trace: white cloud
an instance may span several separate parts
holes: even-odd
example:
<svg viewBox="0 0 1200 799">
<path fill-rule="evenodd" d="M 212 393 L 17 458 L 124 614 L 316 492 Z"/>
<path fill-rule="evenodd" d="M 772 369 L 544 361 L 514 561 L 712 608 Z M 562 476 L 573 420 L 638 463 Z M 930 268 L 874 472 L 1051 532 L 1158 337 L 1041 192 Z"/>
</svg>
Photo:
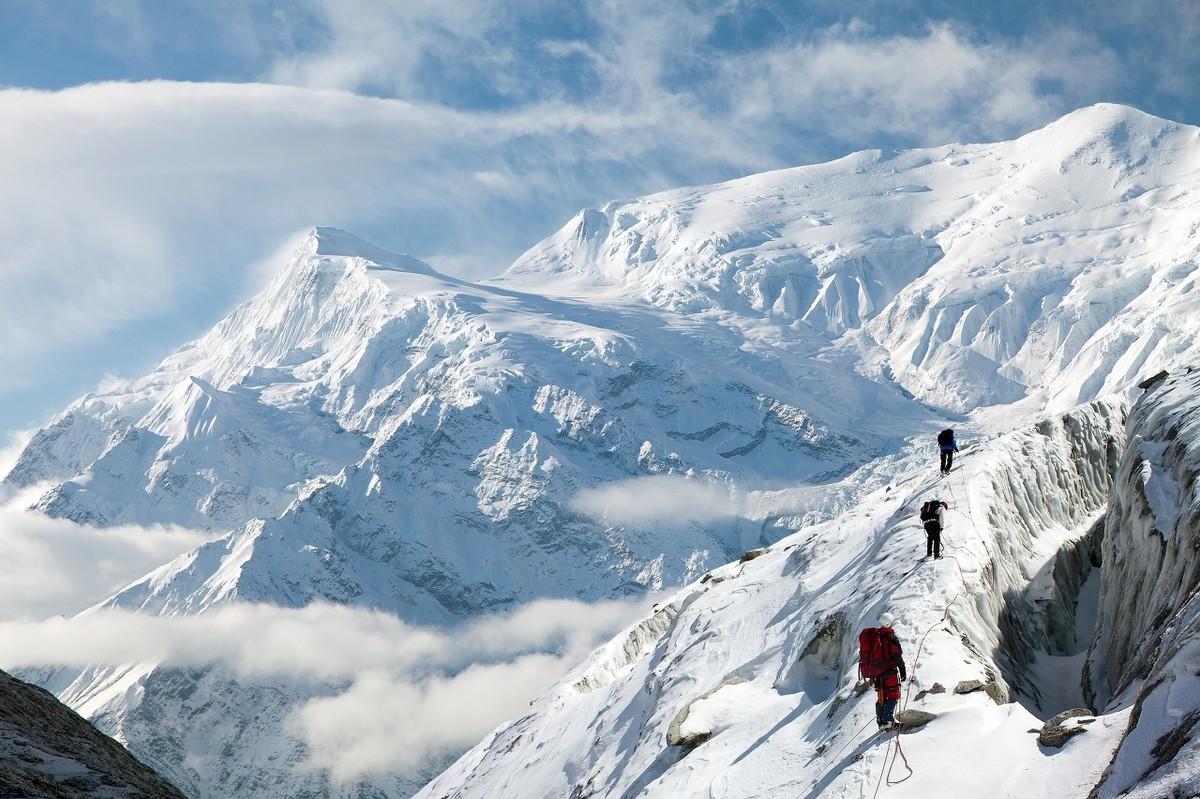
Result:
<svg viewBox="0 0 1200 799">
<path fill-rule="evenodd" d="M 463 668 L 469 664 L 543 650 L 576 651 L 593 646 L 597 635 L 606 636 L 625 624 L 645 603 L 614 601 L 591 603 L 550 599 L 533 602 L 511 613 L 482 618 L 449 631 L 418 627 L 390 614 L 318 602 L 300 609 L 254 604 L 227 604 L 198 615 L 167 617 L 99 607 L 82 615 L 41 620 L 11 620 L 0 622 L 0 659 L 8 668 L 44 665 L 84 666 L 90 663 L 113 665 L 143 661 L 185 666 L 221 663 L 242 675 L 298 677 L 328 680 L 349 678 L 371 669 L 422 671 Z"/>
<path fill-rule="evenodd" d="M 225 604 L 199 615 L 164 617 L 112 609 L 97 609 L 72 618 L 0 622 L 0 665 L 7 667 L 116 665 L 135 662 L 194 667 L 218 664 L 240 677 L 331 683 L 353 681 L 345 691 L 309 700 L 297 708 L 287 727 L 307 744 L 313 768 L 327 769 L 336 780 L 349 780 L 368 774 L 409 774 L 468 746 L 537 697 L 594 648 L 650 609 L 653 598 L 625 601 L 542 600 L 450 629 L 420 628 L 386 613 L 318 602 L 300 609 L 248 604 Z"/>
<path fill-rule="evenodd" d="M 1115 56 L 1080 35 L 1058 31 L 1037 41 L 993 43 L 978 41 L 960 30 L 945 24 L 931 26 L 922 36 L 884 35 L 856 28 L 832 29 L 812 43 L 785 46 L 729 64 L 724 79 L 737 99 L 737 114 L 750 120 L 791 119 L 805 127 L 855 143 L 896 136 L 926 145 L 1011 136 L 1031 129 L 1073 108 L 1078 98 L 1094 97 L 1121 75 Z M 1060 85 L 1053 92 L 1046 87 L 1052 80 Z"/>
<path fill-rule="evenodd" d="M 24 449 L 36 432 L 36 428 L 12 431 L 7 434 L 8 440 L 7 444 L 0 446 L 0 480 L 3 480 L 15 465 Z M 0 482 L 0 500 L 2 500 L 4 488 Z"/>
<path fill-rule="evenodd" d="M 670 474 L 636 477 L 610 483 L 581 491 L 569 502 L 572 509 L 608 524 L 628 525 L 712 523 L 730 519 L 764 520 L 770 517 L 796 516 L 808 523 L 823 519 L 842 510 L 842 494 L 826 485 L 805 486 L 789 485 L 784 487 L 747 489 L 713 479 Z"/>
<path fill-rule="evenodd" d="M 530 654 L 505 662 L 473 665 L 452 676 L 416 680 L 397 678 L 382 672 L 361 676 L 349 690 L 336 696 L 311 700 L 292 717 L 292 728 L 311 750 L 310 765 L 328 770 L 335 781 L 345 782 L 367 774 L 411 773 L 472 746 L 504 720 L 514 718 L 527 708 L 528 702 L 545 691 L 577 662 L 584 652 L 573 651 L 566 655 Z"/>
<path fill-rule="evenodd" d="M 710 521 L 741 516 L 745 513 L 745 503 L 740 492 L 735 488 L 722 483 L 699 478 L 690 478 L 678 475 L 656 475 L 625 480 L 582 491 L 571 501 L 571 507 L 578 512 L 616 524 L 639 524 L 663 521 L 681 523 Z"/>
<path fill-rule="evenodd" d="M 175 527 L 147 527 L 123 526 L 101 529 L 89 527 L 23 510 L 26 491 L 0 510 L 0 619 L 39 619 L 55 613 L 74 613 L 103 600 L 149 571 L 210 539 L 212 535 Z"/>
</svg>

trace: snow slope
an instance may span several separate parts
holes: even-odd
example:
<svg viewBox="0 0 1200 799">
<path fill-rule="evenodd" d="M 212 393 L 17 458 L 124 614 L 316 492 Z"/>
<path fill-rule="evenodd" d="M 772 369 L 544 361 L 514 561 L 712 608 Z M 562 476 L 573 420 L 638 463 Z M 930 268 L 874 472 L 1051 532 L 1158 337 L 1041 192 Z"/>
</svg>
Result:
<svg viewBox="0 0 1200 799">
<path fill-rule="evenodd" d="M 863 347 L 877 346 L 881 368 L 920 398 L 958 412 L 1033 397 L 1035 406 L 1061 410 L 1128 387 L 1148 365 L 1195 360 L 1197 327 L 1183 318 L 1196 310 L 1197 183 L 1200 178 L 1200 130 L 1111 104 L 1084 108 L 1010 143 L 950 146 L 893 153 L 867 150 L 827 164 L 795 168 L 583 211 L 556 235 L 517 260 L 506 280 L 540 286 L 554 277 L 588 285 L 622 285 L 660 306 L 693 312 L 725 308 L 770 322 L 834 334 L 856 330 Z"/>
<path fill-rule="evenodd" d="M 813 552 L 846 570 L 840 584 L 885 583 L 893 573 L 849 552 L 886 530 L 910 530 L 890 514 L 920 493 L 924 440 L 949 421 L 979 440 L 1020 429 L 975 454 L 981 469 L 1009 470 L 960 502 L 980 525 L 1008 533 L 977 553 L 972 664 L 995 670 L 1040 713 L 1072 692 L 1043 677 L 1075 669 L 1078 614 L 1053 596 L 1083 591 L 1096 544 L 1095 521 L 1117 451 L 1085 431 L 1106 431 L 1141 377 L 1197 358 L 1196 229 L 1200 130 L 1104 104 L 1081 110 L 1013 142 L 854 154 L 840 160 L 587 209 L 493 281 L 472 285 L 333 229 L 317 227 L 265 290 L 146 376 L 85 396 L 34 436 L 5 482 L 18 487 L 44 486 L 37 508 L 91 524 L 167 522 L 226 532 L 221 538 L 155 571 L 106 603 L 151 614 L 201 613 L 221 603 L 244 599 L 297 607 L 317 599 L 387 610 L 414 622 L 445 625 L 541 597 L 610 597 L 690 583 L 720 564 L 800 530 Z M 335 791 L 324 776 L 301 770 L 302 749 L 283 722 L 296 703 L 339 686 L 245 685 L 217 670 L 181 671 L 150 663 L 46 674 L 44 681 L 195 796 L 325 796 Z M 572 502 L 582 492 L 633 478 L 678 475 L 754 501 L 734 514 L 629 521 L 586 516 Z M 1105 458 L 1100 466 L 1062 466 L 1051 485 L 1012 476 L 1056 451 Z M 413 791 L 413 776 L 397 775 L 345 788 L 344 794 Z M 773 703 L 807 694 L 804 675 L 791 675 Z M 1047 413 L 1066 413 L 1083 431 L 1060 431 L 1054 416 L 1030 428 Z M 832 694 L 841 673 L 813 678 Z M 1046 659 L 1021 653 L 1030 640 L 1046 651 Z M 231 738 L 245 754 L 220 755 Z M 939 572 L 927 589 L 949 590 Z M 1044 606 L 1044 621 L 1021 621 Z"/>
<path fill-rule="evenodd" d="M 938 715 L 929 725 L 898 739 L 914 774 L 886 791 L 887 796 L 1082 796 L 1095 782 L 1124 725 L 1125 713 L 1102 716 L 1058 753 L 1043 748 L 1028 731 L 1065 707 L 1039 708 L 1031 654 L 1052 651 L 1054 608 L 1064 607 L 1073 615 L 1076 596 L 1054 591 L 1059 552 L 1081 541 L 1102 513 L 1119 460 L 1123 412 L 1120 403 L 1097 402 L 1058 418 L 1001 437 L 971 450 L 960 469 L 944 480 L 923 476 L 925 453 L 910 453 L 908 465 L 916 474 L 867 496 L 853 512 L 785 538 L 758 559 L 723 566 L 687 587 L 621 638 L 601 649 L 534 704 L 530 714 L 503 726 L 422 791 L 418 797 L 714 797 L 796 796 L 851 797 L 874 795 L 895 739 L 872 736 L 874 692 L 856 695 L 857 630 L 892 612 L 910 666 L 906 705 Z M 947 558 L 927 560 L 917 510 L 930 497 L 950 502 Z M 682 716 L 682 734 L 709 736 L 693 749 L 667 743 Z M 978 679 L 986 689 L 956 696 L 957 684 Z M 899 780 L 906 772 L 898 761 L 890 776 Z M 950 693 L 925 693 L 940 682 Z M 1031 458 L 1044 465 L 1039 471 L 1027 467 Z"/>
<path fill-rule="evenodd" d="M 603 598 L 674 585 L 780 535 L 781 518 L 661 521 L 631 528 L 587 519 L 567 504 L 580 490 L 640 475 L 701 475 L 719 485 L 767 486 L 844 475 L 899 441 L 897 431 L 934 424 L 935 415 L 854 371 L 850 353 L 830 353 L 823 364 L 781 363 L 779 354 L 813 346 L 810 335 L 781 331 L 772 347 L 748 348 L 742 331 L 710 329 L 685 316 L 637 303 L 598 306 L 457 281 L 329 229 L 318 229 L 270 287 L 196 343 L 186 346 L 146 378 L 81 401 L 32 442 L 14 472 L 18 485 L 46 471 L 65 438 L 109 424 L 113 430 L 90 467 L 44 492 L 37 508 L 95 524 L 166 521 L 234 530 L 129 586 L 106 605 L 167 615 L 198 612 L 235 599 L 299 607 L 317 599 L 387 610 L 419 623 L 443 625 L 545 596 Z M 326 795 L 327 777 L 297 768 L 304 748 L 285 728 L 290 708 L 345 686 L 244 685 L 217 670 L 186 671 L 116 664 L 75 673 L 60 671 L 39 678 L 197 796 L 259 795 L 268 785 L 288 796 Z M 810 494 L 787 514 L 829 516 L 861 490 L 848 483 Z M 257 755 L 231 764 L 216 756 L 232 733 Z M 393 793 L 411 792 L 419 783 L 405 775 L 382 782 Z M 189 730 L 163 728 L 163 716 L 195 719 Z M 828 378 L 808 384 L 803 378 L 820 369 Z"/>
</svg>

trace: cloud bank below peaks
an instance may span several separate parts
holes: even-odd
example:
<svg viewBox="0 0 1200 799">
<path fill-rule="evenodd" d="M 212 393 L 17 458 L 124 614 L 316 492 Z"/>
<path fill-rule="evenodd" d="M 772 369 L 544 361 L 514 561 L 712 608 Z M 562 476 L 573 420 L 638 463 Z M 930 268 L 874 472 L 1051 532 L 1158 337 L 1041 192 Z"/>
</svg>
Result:
<svg viewBox="0 0 1200 799">
<path fill-rule="evenodd" d="M 287 725 L 309 747 L 311 767 L 325 769 L 339 782 L 368 775 L 411 774 L 469 746 L 507 718 L 512 717 L 596 647 L 650 609 L 651 598 L 626 601 L 586 602 L 550 599 L 533 602 L 508 613 L 481 618 L 452 629 L 419 628 L 387 613 L 318 602 L 299 609 L 257 604 L 228 603 L 198 615 L 163 617 L 101 607 L 72 618 L 0 622 L 0 667 L 13 668 L 48 666 L 80 667 L 141 662 L 182 667 L 219 666 L 246 680 L 272 678 L 309 685 L 321 695 L 297 708 Z"/>
</svg>

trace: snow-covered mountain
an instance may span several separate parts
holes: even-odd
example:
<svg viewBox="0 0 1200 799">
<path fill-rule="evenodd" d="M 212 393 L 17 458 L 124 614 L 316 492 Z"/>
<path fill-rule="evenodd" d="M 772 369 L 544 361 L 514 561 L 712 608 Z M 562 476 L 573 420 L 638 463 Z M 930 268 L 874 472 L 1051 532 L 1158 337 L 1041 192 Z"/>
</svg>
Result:
<svg viewBox="0 0 1200 799">
<path fill-rule="evenodd" d="M 874 692 L 856 693 L 857 632 L 890 611 L 909 663 L 908 707 L 937 715 L 929 725 L 899 738 L 913 778 L 886 789 L 888 796 L 1082 796 L 1096 780 L 1120 733 L 1124 717 L 1100 717 L 1080 740 L 1050 758 L 1028 731 L 1061 710 L 1081 706 L 1080 665 L 1089 640 L 1075 632 L 1081 587 L 1092 590 L 1089 536 L 1102 512 L 1120 459 L 1122 403 L 1096 402 L 1057 419 L 1037 424 L 974 447 L 948 479 L 929 474 L 924 451 L 906 454 L 908 476 L 864 498 L 855 512 L 800 531 L 756 558 L 714 570 L 664 603 L 657 612 L 596 653 L 535 704 L 529 714 L 501 728 L 422 791 L 419 797 L 638 797 L 873 796 L 878 784 L 905 777 L 903 761 L 885 772 L 885 757 L 894 756 L 895 738 L 875 735 Z M 944 559 L 925 559 L 925 536 L 916 512 L 930 498 L 950 503 Z"/>
<path fill-rule="evenodd" d="M 1075 598 L 1100 585 L 1086 579 L 1123 444 L 1122 411 L 1148 373 L 1200 360 L 1195 298 L 1200 200 L 1200 130 L 1109 104 L 1081 110 L 1013 142 L 851 155 L 841 160 L 585 210 L 492 282 L 469 284 L 335 230 L 317 227 L 267 289 L 146 376 L 80 399 L 33 438 L 6 481 L 21 488 L 43 485 L 39 510 L 93 524 L 168 522 L 229 532 L 130 586 L 106 604 L 154 614 L 198 613 L 236 599 L 298 607 L 318 599 L 387 610 L 415 622 L 444 625 L 541 597 L 609 597 L 692 583 L 692 587 L 541 700 L 530 717 L 504 728 L 440 779 L 428 796 L 633 796 L 697 790 L 709 768 L 721 769 L 725 795 L 752 795 L 758 778 L 798 789 L 827 765 L 862 707 L 845 696 L 850 631 L 888 604 L 911 635 L 939 618 L 949 597 L 966 585 L 944 631 L 929 639 L 929 679 L 977 678 L 1025 704 L 994 706 L 976 696 L 932 699 L 944 736 L 961 736 L 983 723 L 1017 753 L 1031 718 L 1084 700 L 1056 674 L 1078 668 L 1087 631 L 1076 632 Z M 178 670 L 151 663 L 47 674 L 44 682 L 196 797 L 410 794 L 411 774 L 339 788 L 300 766 L 304 749 L 284 725 L 290 707 L 338 686 L 244 685 L 218 669 Z M 670 473 L 753 497 L 736 513 L 629 523 L 583 515 L 572 501 L 585 489 Z M 917 535 L 911 504 L 931 491 L 952 491 L 978 539 L 954 541 L 962 553 L 893 587 Z M 950 422 L 981 442 L 954 481 L 926 483 L 928 436 Z M 662 741 L 681 707 L 719 686 L 689 717 L 731 729 L 688 755 Z M 1110 755 L 1121 719 L 1108 715 L 1063 753 L 1073 761 Z M 745 567 L 721 564 L 795 534 Z M 1124 661 L 1106 667 L 1113 697 L 1123 690 Z M 849 785 L 857 769 L 834 768 L 829 787 Z M 748 745 L 786 719 L 785 732 Z"/>
<path fill-rule="evenodd" d="M 601 649 L 535 703 L 530 713 L 501 727 L 421 792 L 419 799 L 489 797 L 857 797 L 861 796 L 1124 797 L 1143 799 L 1194 795 L 1200 787 L 1200 762 L 1195 727 L 1200 718 L 1200 557 L 1197 553 L 1200 467 L 1197 454 L 1200 372 L 1182 372 L 1151 383 L 1128 415 L 1123 400 L 1101 400 L 972 447 L 950 478 L 911 476 L 864 498 L 858 512 L 803 530 L 753 558 L 712 571 Z M 904 720 L 917 726 L 890 737 L 874 731 L 873 693 L 856 691 L 857 632 L 886 612 L 893 613 L 910 669 L 902 707 L 928 716 Z M 915 516 L 920 502 L 941 497 L 951 504 L 945 559 L 922 559 L 924 535 Z"/>
</svg>

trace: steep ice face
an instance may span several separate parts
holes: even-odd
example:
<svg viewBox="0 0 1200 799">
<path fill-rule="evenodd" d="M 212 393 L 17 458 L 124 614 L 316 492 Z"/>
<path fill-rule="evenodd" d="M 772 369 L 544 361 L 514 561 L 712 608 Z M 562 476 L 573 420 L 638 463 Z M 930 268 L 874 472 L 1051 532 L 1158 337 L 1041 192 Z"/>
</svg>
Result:
<svg viewBox="0 0 1200 799">
<path fill-rule="evenodd" d="M 1135 405 L 1127 426 L 1129 443 L 1105 521 L 1104 560 L 1099 619 L 1089 658 L 1089 688 L 1098 706 L 1134 705 L 1130 725 L 1099 789 L 1097 797 L 1190 795 L 1200 789 L 1200 747 L 1196 742 L 1195 726 L 1200 720 L 1200 689 L 1195 668 L 1200 659 L 1200 560 L 1200 499 L 1197 487 L 1200 474 L 1200 429 L 1197 414 L 1200 403 L 1200 372 L 1188 370 L 1151 385 Z"/>
<path fill-rule="evenodd" d="M 873 693 L 856 694 L 857 631 L 892 613 L 914 684 L 905 687 L 907 707 L 936 713 L 937 719 L 901 741 L 914 776 L 887 789 L 889 796 L 1046 796 L 1094 783 L 1123 726 L 1124 715 L 1102 717 L 1052 759 L 1027 731 L 1065 707 L 1038 707 L 1033 654 L 1051 652 L 1054 606 L 1074 607 L 1076 596 L 1055 596 L 1060 551 L 1084 539 L 1103 509 L 1121 456 L 1122 405 L 1100 402 L 975 447 L 963 456 L 961 469 L 945 480 L 911 476 L 863 498 L 852 512 L 784 539 L 759 558 L 717 568 L 664 603 L 650 616 L 598 651 L 534 704 L 528 715 L 504 725 L 424 789 L 418 797 L 645 797 L 862 796 L 884 778 L 889 739 L 864 734 L 874 726 Z M 922 560 L 925 540 L 916 512 L 931 497 L 948 500 L 947 558 Z M 954 689 L 973 679 L 983 690 L 959 695 Z M 977 756 L 985 735 L 988 757 Z"/>
<path fill-rule="evenodd" d="M 583 212 L 512 266 L 504 281 L 578 293 L 580 286 L 618 285 L 668 309 L 749 315 L 882 347 L 889 374 L 920 398 L 958 412 L 1032 398 L 1034 408 L 1061 410 L 1122 389 L 1161 366 L 1187 362 L 1196 355 L 1196 218 L 1200 149 L 1196 130 L 1119 106 L 1104 105 L 1084 109 L 1013 142 L 961 145 L 898 153 L 864 152 L 827 164 L 777 171 L 709 187 L 679 190 Z"/>
</svg>

